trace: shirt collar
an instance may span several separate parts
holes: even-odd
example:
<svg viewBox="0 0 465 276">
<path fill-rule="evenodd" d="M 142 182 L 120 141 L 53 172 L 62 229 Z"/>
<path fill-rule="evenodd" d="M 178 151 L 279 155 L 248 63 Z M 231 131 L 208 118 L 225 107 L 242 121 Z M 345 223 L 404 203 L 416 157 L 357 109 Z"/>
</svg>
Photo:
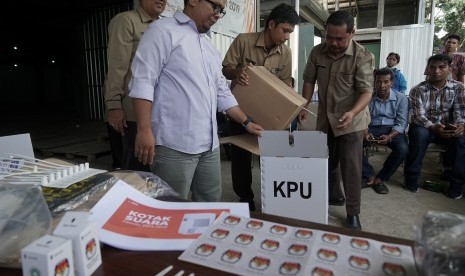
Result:
<svg viewBox="0 0 465 276">
<path fill-rule="evenodd" d="M 454 81 L 450 80 L 446 80 L 446 85 L 443 87 L 439 89 L 435 88 L 430 82 L 427 82 L 428 90 L 438 90 L 438 91 L 443 89 L 447 87 L 449 89 L 453 89 L 454 85 Z"/>
<path fill-rule="evenodd" d="M 177 10 L 173 16 L 180 24 L 189 24 L 198 34 L 198 30 L 196 25 L 194 21 L 188 16 L 187 16 L 184 12 Z M 204 34 L 211 38 L 211 32 L 210 30 Z"/>
<path fill-rule="evenodd" d="M 353 56 L 354 54 L 354 43 L 353 39 L 351 39 L 347 48 L 344 53 L 344 55 L 349 55 Z M 328 45 L 325 42 L 322 52 L 328 53 L 329 49 Z"/>
<path fill-rule="evenodd" d="M 140 16 L 142 24 L 143 23 L 151 22 L 153 21 L 152 19 L 144 9 L 140 6 L 138 6 L 137 9 L 136 9 Z"/>
<path fill-rule="evenodd" d="M 396 101 L 397 99 L 397 94 L 396 94 L 397 92 L 391 88 L 390 91 L 387 101 Z M 376 100 L 383 101 L 378 95 L 378 94 L 375 90 L 375 94 L 374 97 Z"/>
<path fill-rule="evenodd" d="M 265 49 L 266 49 L 265 42 L 265 31 L 261 31 L 263 32 L 260 32 L 259 36 L 255 45 L 257 46 L 255 47 L 259 47 Z M 276 52 L 280 54 L 282 53 L 282 45 L 279 45 L 272 48 L 269 54 L 275 53 Z"/>
</svg>

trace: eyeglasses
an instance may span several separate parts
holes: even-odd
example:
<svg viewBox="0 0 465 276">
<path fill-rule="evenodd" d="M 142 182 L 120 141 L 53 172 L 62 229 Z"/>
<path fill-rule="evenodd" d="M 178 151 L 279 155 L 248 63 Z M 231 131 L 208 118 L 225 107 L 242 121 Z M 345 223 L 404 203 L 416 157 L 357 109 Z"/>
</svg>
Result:
<svg viewBox="0 0 465 276">
<path fill-rule="evenodd" d="M 205 0 L 208 2 L 209 2 L 212 7 L 214 12 L 216 13 L 214 14 L 218 14 L 220 18 L 224 17 L 225 13 L 226 15 L 226 10 L 219 5 L 209 0 Z"/>
</svg>

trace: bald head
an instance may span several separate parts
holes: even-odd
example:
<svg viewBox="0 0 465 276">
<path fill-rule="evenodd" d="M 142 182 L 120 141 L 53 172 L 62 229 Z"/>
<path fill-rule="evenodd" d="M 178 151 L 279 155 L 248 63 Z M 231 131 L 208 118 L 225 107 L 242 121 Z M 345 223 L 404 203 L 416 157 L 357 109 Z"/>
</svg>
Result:
<svg viewBox="0 0 465 276">
<path fill-rule="evenodd" d="M 213 25 L 226 13 L 225 9 L 226 5 L 226 0 L 185 0 L 184 13 L 188 16 L 196 23 L 197 29 L 199 33 L 204 33 L 208 32 Z"/>
</svg>

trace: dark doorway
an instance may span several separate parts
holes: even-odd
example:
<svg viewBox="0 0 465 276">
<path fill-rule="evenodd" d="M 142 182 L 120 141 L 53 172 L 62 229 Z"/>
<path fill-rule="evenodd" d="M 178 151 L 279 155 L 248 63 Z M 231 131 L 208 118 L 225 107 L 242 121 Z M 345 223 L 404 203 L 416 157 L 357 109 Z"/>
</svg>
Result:
<svg viewBox="0 0 465 276">
<path fill-rule="evenodd" d="M 101 100 L 96 101 L 101 95 L 101 87 L 106 69 L 106 31 L 109 20 L 117 13 L 132 8 L 133 1 L 123 0 L 89 0 L 69 1 L 47 0 L 49 1 L 30 0 L 26 1 L 7 1 L 2 4 L 0 30 L 3 38 L 0 44 L 0 113 L 4 121 L 13 121 L 19 124 L 24 120 L 61 120 L 68 118 L 78 121 L 85 119 L 101 119 L 103 104 Z M 94 97 L 89 97 L 89 86 L 94 86 Z M 98 34 L 98 39 L 91 44 L 88 38 Z M 94 52 L 86 57 L 86 51 L 98 49 L 98 56 Z M 88 71 L 90 61 L 98 70 Z M 99 110 L 96 114 L 93 107 L 98 106 Z M 94 80 L 91 84 L 88 80 Z"/>
</svg>

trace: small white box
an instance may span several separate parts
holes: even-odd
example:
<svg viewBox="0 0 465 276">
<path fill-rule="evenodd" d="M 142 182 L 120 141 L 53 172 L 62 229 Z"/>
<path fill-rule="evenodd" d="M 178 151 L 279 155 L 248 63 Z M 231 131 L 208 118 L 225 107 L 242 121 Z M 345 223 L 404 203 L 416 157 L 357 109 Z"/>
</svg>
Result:
<svg viewBox="0 0 465 276">
<path fill-rule="evenodd" d="M 73 247 L 73 253 L 75 265 L 75 274 L 81 276 L 87 276 L 92 274 L 102 263 L 100 247 L 95 224 L 87 220 L 89 216 L 88 212 L 67 212 L 55 229 L 53 235 L 69 239 L 72 241 Z"/>
<path fill-rule="evenodd" d="M 295 131 L 291 134 L 286 131 L 264 131 L 259 139 L 261 175 L 262 210 L 265 213 L 298 219 L 320 223 L 327 224 L 328 220 L 328 156 L 326 134 L 318 131 Z"/>
<path fill-rule="evenodd" d="M 59 276 L 74 276 L 72 249 L 72 245 L 71 241 L 66 239 L 49 235 L 46 235 L 36 240 L 21 250 L 23 275 Z"/>
</svg>

